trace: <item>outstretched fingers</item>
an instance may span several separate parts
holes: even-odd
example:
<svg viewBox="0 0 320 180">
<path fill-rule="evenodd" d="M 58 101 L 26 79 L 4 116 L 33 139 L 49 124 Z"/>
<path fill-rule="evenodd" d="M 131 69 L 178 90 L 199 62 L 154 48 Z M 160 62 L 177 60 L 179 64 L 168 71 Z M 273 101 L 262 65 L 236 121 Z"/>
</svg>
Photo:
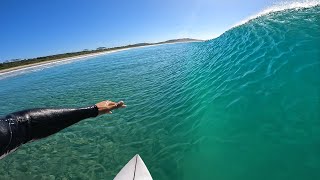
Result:
<svg viewBox="0 0 320 180">
<path fill-rule="evenodd" d="M 103 113 L 111 114 L 114 109 L 122 108 L 126 107 L 126 106 L 123 101 L 120 101 L 116 103 L 117 102 L 113 102 L 109 100 L 105 101 L 103 101 L 96 104 L 96 105 L 98 108 L 99 114 L 105 114 Z"/>
<path fill-rule="evenodd" d="M 121 102 L 115 103 L 113 102 L 109 104 L 110 106 L 110 113 L 111 111 L 112 110 L 120 108 L 125 108 L 126 106 L 123 101 L 119 101 Z"/>
<path fill-rule="evenodd" d="M 126 106 L 123 101 L 118 101 L 120 102 L 116 103 L 117 108 L 125 108 Z"/>
</svg>

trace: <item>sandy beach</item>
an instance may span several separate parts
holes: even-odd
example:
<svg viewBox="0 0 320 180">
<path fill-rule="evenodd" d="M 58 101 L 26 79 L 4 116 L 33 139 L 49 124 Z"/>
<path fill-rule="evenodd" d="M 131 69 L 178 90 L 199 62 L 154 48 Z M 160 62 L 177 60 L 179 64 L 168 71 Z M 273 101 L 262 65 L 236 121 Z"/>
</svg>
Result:
<svg viewBox="0 0 320 180">
<path fill-rule="evenodd" d="M 156 46 L 168 44 L 185 43 L 187 42 L 174 42 L 172 43 L 154 44 L 136 47 L 125 48 L 116 50 L 112 50 L 104 52 L 94 53 L 83 55 L 82 55 L 71 57 L 64 58 L 53 60 L 42 62 L 26 65 L 19 66 L 7 69 L 1 70 L 0 71 L 0 76 L 3 75 L 15 72 L 29 69 L 37 67 L 45 66 L 51 64 L 56 64 L 60 63 L 74 60 L 79 59 L 85 58 L 98 56 L 116 52 L 123 51 L 131 49 L 141 48 L 146 47 Z M 189 41 L 192 42 L 198 42 L 196 41 Z"/>
<path fill-rule="evenodd" d="M 15 72 L 20 71 L 37 67 L 45 66 L 51 64 L 55 64 L 70 61 L 78 59 L 86 58 L 90 57 L 94 57 L 103 55 L 116 52 L 132 49 L 133 48 L 123 48 L 125 49 L 114 50 L 103 52 L 89 54 L 77 56 L 65 58 L 58 59 L 44 62 L 37 63 L 26 65 L 24 65 L 7 69 L 1 70 L 0 71 L 0 75 L 4 75 L 6 74 Z"/>
</svg>

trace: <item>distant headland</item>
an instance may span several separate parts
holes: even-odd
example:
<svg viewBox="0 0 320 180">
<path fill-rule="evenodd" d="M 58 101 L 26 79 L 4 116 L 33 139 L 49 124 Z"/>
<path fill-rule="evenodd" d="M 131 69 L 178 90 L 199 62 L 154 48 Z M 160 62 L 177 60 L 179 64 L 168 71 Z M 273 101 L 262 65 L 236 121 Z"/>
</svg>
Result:
<svg viewBox="0 0 320 180">
<path fill-rule="evenodd" d="M 65 53 L 40 57 L 28 59 L 20 59 L 8 60 L 4 62 L 0 63 L 0 73 L 3 73 L 20 69 L 54 62 L 59 61 L 64 61 L 72 59 L 76 59 L 81 58 L 95 56 L 107 53 L 115 52 L 128 49 L 139 47 L 166 44 L 174 43 L 195 42 L 203 41 L 201 40 L 188 38 L 183 38 L 179 39 L 174 39 L 161 42 L 153 43 L 140 43 L 129 45 L 109 48 L 103 47 L 99 47 L 93 50 L 84 49 L 83 51 Z"/>
</svg>

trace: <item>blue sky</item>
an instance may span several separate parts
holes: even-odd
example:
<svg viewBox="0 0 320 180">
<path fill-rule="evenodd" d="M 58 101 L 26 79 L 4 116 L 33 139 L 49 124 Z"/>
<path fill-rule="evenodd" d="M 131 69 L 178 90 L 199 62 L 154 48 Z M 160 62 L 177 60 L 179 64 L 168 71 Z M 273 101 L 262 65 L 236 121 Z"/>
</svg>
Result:
<svg viewBox="0 0 320 180">
<path fill-rule="evenodd" d="M 6 60 L 18 58 L 29 58 L 67 52 L 78 51 L 85 49 L 94 49 L 101 46 L 107 47 L 111 47 L 142 42 L 156 42 L 170 39 L 186 37 L 202 39 L 211 39 L 227 30 L 233 25 L 251 15 L 253 15 L 273 4 L 271 0 L 177 0 L 116 0 L 112 1 L 106 0 L 33 0 L 29 1 L 21 0 L 0 0 L 0 62 Z"/>
</svg>

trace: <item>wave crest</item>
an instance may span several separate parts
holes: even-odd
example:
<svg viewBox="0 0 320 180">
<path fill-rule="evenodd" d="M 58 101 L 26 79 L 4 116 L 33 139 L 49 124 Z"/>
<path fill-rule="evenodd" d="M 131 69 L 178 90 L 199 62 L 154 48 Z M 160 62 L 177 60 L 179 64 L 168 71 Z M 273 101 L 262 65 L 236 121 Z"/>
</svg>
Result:
<svg viewBox="0 0 320 180">
<path fill-rule="evenodd" d="M 247 18 L 233 25 L 231 29 L 242 25 L 254 19 L 256 19 L 262 16 L 268 15 L 269 14 L 275 12 L 283 11 L 293 9 L 297 10 L 305 8 L 311 8 L 320 5 L 320 0 L 306 0 L 302 1 L 285 1 L 279 2 L 269 7 L 262 11 L 257 14 L 250 16 Z"/>
</svg>

